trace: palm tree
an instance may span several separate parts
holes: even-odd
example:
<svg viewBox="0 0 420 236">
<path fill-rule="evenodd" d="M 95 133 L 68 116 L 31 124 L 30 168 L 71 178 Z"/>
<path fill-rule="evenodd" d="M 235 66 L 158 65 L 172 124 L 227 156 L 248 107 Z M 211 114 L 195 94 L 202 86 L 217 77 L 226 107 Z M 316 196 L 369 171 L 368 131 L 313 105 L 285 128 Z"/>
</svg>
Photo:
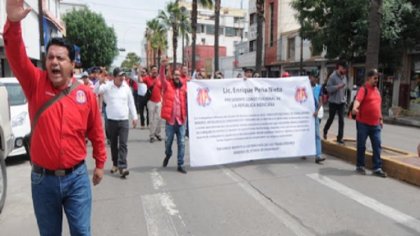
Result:
<svg viewBox="0 0 420 236">
<path fill-rule="evenodd" d="M 196 68 L 195 69 L 196 60 L 195 62 L 196 58 L 195 52 L 196 50 L 196 39 L 197 23 L 198 7 L 198 3 L 204 7 L 208 7 L 208 8 L 212 7 L 212 0 L 192 0 L 191 22 L 192 36 L 192 68 L 193 72 Z"/>
<path fill-rule="evenodd" d="M 380 31 L 381 17 L 380 10 L 382 7 L 382 0 L 370 0 L 370 7 L 368 21 L 369 21 L 368 32 L 368 37 L 366 57 L 366 63 L 365 65 L 367 70 L 374 68 L 378 68 L 380 40 Z"/>
<path fill-rule="evenodd" d="M 151 20 L 146 23 L 147 27 L 146 32 L 146 37 L 148 42 L 153 50 L 153 60 L 155 64 L 159 66 L 160 62 L 160 58 L 162 53 L 166 48 L 167 46 L 167 42 L 166 31 L 164 27 L 160 22 L 159 19 L 156 18 Z"/>
<path fill-rule="evenodd" d="M 214 72 L 218 71 L 219 69 L 219 36 L 220 30 L 219 32 L 220 22 L 220 16 L 221 0 L 215 0 L 215 31 L 214 50 Z"/>
<path fill-rule="evenodd" d="M 163 24 L 165 25 L 168 30 L 170 29 L 172 30 L 172 34 L 173 56 L 173 68 L 176 69 L 177 57 L 178 36 L 179 36 L 181 22 L 182 20 L 187 21 L 187 18 L 185 13 L 181 11 L 181 7 L 180 9 L 178 2 L 169 2 L 166 7 L 166 11 L 160 11 L 158 18 L 161 19 Z"/>
<path fill-rule="evenodd" d="M 264 11 L 264 0 L 257 0 L 256 2 L 257 16 L 257 32 L 256 59 L 256 73 L 260 74 L 261 76 L 262 62 L 263 40 L 263 31 Z"/>
<path fill-rule="evenodd" d="M 187 14 L 187 11 L 185 7 L 181 7 L 182 15 L 182 17 L 180 23 L 180 33 L 182 37 L 182 63 L 184 66 L 185 62 L 185 54 L 184 56 L 185 49 L 185 45 L 188 45 L 189 43 L 189 33 L 191 33 L 191 26 L 190 22 L 189 17 Z M 186 40 L 186 44 L 184 43 Z"/>
</svg>

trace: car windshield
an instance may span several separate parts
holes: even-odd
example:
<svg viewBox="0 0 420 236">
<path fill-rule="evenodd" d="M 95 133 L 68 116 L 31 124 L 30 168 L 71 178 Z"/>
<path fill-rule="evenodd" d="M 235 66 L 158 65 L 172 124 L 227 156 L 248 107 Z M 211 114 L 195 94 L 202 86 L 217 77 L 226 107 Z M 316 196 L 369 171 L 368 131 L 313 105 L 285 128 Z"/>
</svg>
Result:
<svg viewBox="0 0 420 236">
<path fill-rule="evenodd" d="M 27 101 L 20 84 L 7 84 L 9 83 L 5 84 L 8 93 L 8 97 L 9 103 L 11 106 L 22 105 L 27 103 Z"/>
</svg>

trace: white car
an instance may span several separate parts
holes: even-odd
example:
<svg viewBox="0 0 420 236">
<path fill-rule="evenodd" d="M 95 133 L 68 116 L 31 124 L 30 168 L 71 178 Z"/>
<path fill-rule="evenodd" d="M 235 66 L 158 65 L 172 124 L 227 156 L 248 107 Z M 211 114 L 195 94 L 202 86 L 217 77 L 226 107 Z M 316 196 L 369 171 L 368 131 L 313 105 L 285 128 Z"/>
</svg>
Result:
<svg viewBox="0 0 420 236">
<path fill-rule="evenodd" d="M 11 122 L 10 107 L 7 99 L 8 95 L 7 91 L 4 85 L 0 82 L 0 214 L 2 210 L 5 203 L 7 188 L 7 175 L 6 168 L 5 159 L 13 148 L 14 143 L 14 139 L 11 127 Z"/>
<path fill-rule="evenodd" d="M 24 93 L 21 86 L 16 78 L 0 78 L 0 82 L 6 87 L 8 94 L 8 98 L 10 106 L 12 131 L 15 138 L 14 147 L 12 151 L 8 157 L 22 155 L 26 154 L 26 151 L 23 145 L 23 137 L 31 132 L 31 128 L 29 115 L 28 108 L 28 102 Z"/>
</svg>

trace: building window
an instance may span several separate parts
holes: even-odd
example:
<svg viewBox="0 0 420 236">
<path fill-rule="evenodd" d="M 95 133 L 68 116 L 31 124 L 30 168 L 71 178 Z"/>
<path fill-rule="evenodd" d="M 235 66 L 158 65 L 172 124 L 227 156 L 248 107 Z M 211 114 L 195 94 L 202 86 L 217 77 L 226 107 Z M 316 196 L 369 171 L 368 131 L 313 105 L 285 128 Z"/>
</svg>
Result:
<svg viewBox="0 0 420 236">
<path fill-rule="evenodd" d="M 256 13 L 252 13 L 251 15 L 250 13 L 250 25 L 254 25 L 252 24 L 256 23 Z"/>
<path fill-rule="evenodd" d="M 237 28 L 235 29 L 236 33 L 237 38 L 238 37 L 242 37 L 243 31 L 243 29 Z"/>
<path fill-rule="evenodd" d="M 231 27 L 226 27 L 225 30 L 225 35 L 228 37 L 234 37 L 236 34 L 235 28 Z"/>
<path fill-rule="evenodd" d="M 287 51 L 287 59 L 290 60 L 294 60 L 295 58 L 295 37 L 291 38 L 288 38 Z"/>
<path fill-rule="evenodd" d="M 274 3 L 272 2 L 269 7 L 270 7 L 269 12 L 270 10 L 270 33 L 269 37 L 270 47 L 273 47 L 274 45 Z"/>
<path fill-rule="evenodd" d="M 206 34 L 214 35 L 215 31 L 215 29 L 214 25 L 206 25 Z"/>
<path fill-rule="evenodd" d="M 242 17 L 234 17 L 234 23 L 240 23 L 244 21 L 244 18 Z"/>
<path fill-rule="evenodd" d="M 251 52 L 252 52 L 256 50 L 256 40 L 252 40 L 254 41 L 250 41 L 249 50 Z"/>
</svg>

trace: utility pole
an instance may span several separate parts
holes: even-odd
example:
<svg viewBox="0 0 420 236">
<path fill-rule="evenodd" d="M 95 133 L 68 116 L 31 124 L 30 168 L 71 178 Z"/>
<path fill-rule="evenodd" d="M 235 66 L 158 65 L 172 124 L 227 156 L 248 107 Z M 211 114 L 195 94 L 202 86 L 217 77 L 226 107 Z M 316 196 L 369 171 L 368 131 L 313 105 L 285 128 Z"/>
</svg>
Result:
<svg viewBox="0 0 420 236">
<path fill-rule="evenodd" d="M 40 45 L 40 59 L 42 66 L 43 69 L 45 69 L 45 53 L 46 49 L 45 45 L 44 34 L 43 15 L 43 0 L 38 0 L 38 13 L 39 27 Z"/>
</svg>

